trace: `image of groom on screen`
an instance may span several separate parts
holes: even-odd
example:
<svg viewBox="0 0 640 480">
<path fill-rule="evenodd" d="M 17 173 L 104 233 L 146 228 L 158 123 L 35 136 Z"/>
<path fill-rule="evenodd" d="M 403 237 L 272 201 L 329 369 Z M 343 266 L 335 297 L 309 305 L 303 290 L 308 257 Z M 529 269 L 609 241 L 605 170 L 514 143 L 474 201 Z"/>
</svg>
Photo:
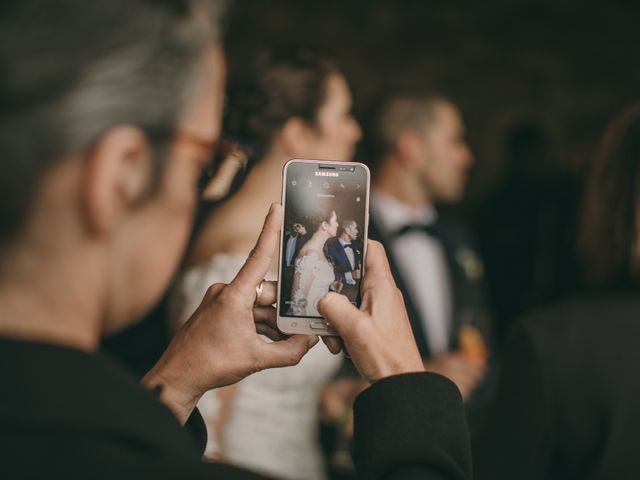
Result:
<svg viewBox="0 0 640 480">
<path fill-rule="evenodd" d="M 358 293 L 359 283 L 361 276 L 362 252 L 362 247 L 359 241 L 360 231 L 359 227 L 356 221 L 348 219 L 341 222 L 339 235 L 328 242 L 326 247 L 327 255 L 331 258 L 334 268 L 336 279 L 340 281 L 343 285 L 341 293 L 347 296 L 351 302 L 355 302 Z"/>
<path fill-rule="evenodd" d="M 293 267 L 296 256 L 297 257 L 300 250 L 308 238 L 307 230 L 304 224 L 300 222 L 294 222 L 290 230 L 285 237 L 285 267 Z"/>
</svg>

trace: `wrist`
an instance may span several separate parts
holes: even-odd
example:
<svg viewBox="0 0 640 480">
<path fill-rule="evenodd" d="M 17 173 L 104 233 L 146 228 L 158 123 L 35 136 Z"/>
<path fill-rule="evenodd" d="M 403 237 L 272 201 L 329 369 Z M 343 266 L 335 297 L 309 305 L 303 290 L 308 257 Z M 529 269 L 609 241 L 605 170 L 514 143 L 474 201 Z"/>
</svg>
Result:
<svg viewBox="0 0 640 480">
<path fill-rule="evenodd" d="M 425 368 L 421 359 L 414 361 L 407 359 L 403 359 L 403 361 L 392 362 L 388 362 L 379 369 L 375 378 L 370 378 L 370 382 L 374 383 L 383 379 L 394 376 L 413 373 L 425 372 Z"/>
<path fill-rule="evenodd" d="M 174 371 L 161 361 L 151 369 L 143 378 L 140 383 L 149 390 L 159 388 L 160 392 L 159 398 L 162 403 L 172 411 L 177 418 L 180 424 L 184 425 L 191 414 L 197 403 L 202 395 L 197 389 L 190 386 L 184 372 L 181 376 L 179 371 Z"/>
</svg>

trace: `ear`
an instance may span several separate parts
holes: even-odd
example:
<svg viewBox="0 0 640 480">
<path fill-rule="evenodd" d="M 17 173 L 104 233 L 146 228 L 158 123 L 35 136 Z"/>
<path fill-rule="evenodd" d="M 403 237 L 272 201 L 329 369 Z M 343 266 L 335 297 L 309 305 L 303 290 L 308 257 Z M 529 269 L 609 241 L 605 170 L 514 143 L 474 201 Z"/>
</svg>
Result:
<svg viewBox="0 0 640 480">
<path fill-rule="evenodd" d="M 310 125 L 304 120 L 298 117 L 291 117 L 283 126 L 278 137 L 281 147 L 285 153 L 291 157 L 300 156 L 303 152 L 308 151 L 309 144 L 313 139 L 315 133 Z"/>
<path fill-rule="evenodd" d="M 87 157 L 83 174 L 83 189 L 81 193 L 86 222 L 92 233 L 102 234 L 113 230 L 126 216 L 131 209 L 147 192 L 151 177 L 151 162 L 147 139 L 143 131 L 135 126 L 124 125 L 113 128 L 100 138 Z"/>
<path fill-rule="evenodd" d="M 424 156 L 426 155 L 424 138 L 417 132 L 410 130 L 402 132 L 397 138 L 396 147 L 397 159 L 404 168 L 410 171 L 414 171 L 418 169 L 424 161 Z"/>
</svg>

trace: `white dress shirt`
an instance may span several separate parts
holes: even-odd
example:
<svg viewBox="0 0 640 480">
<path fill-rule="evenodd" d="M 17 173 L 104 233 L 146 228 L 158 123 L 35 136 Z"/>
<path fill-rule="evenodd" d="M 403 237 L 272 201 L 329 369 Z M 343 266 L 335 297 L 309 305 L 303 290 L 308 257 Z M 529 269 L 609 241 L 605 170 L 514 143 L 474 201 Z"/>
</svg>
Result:
<svg viewBox="0 0 640 480">
<path fill-rule="evenodd" d="M 443 248 L 439 241 L 420 231 L 413 231 L 394 238 L 394 233 L 404 226 L 410 224 L 433 224 L 438 214 L 430 203 L 417 208 L 406 204 L 392 197 L 377 191 L 373 191 L 370 200 L 370 211 L 387 242 L 415 307 L 421 318 L 431 354 L 435 356 L 448 352 L 448 341 L 451 327 L 452 307 L 452 297 L 450 276 Z"/>
</svg>

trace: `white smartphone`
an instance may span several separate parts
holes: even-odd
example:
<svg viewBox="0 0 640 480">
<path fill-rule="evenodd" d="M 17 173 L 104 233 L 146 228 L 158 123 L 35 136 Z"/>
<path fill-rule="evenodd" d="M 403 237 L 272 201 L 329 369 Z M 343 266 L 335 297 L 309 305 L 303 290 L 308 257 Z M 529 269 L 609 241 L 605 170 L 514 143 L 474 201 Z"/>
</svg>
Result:
<svg viewBox="0 0 640 480">
<path fill-rule="evenodd" d="M 284 208 L 284 221 L 280 242 L 277 318 L 278 329 L 289 334 L 338 335 L 317 310 L 317 303 L 329 290 L 343 294 L 356 306 L 360 306 L 360 284 L 363 276 L 367 242 L 370 178 L 369 169 L 363 163 L 294 159 L 286 163 L 283 173 L 282 204 Z"/>
</svg>

